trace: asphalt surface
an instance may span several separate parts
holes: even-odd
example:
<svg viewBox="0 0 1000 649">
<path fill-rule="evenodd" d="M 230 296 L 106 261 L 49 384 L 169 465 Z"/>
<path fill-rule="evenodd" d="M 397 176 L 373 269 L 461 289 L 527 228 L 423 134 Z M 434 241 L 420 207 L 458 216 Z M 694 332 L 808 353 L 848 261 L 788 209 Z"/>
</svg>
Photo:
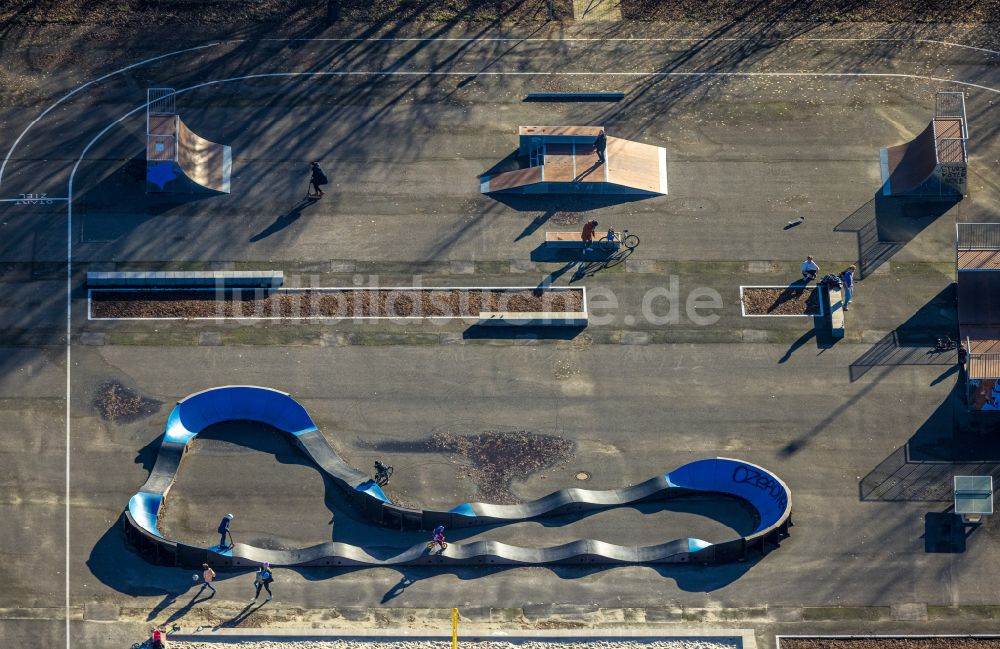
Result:
<svg viewBox="0 0 1000 649">
<path fill-rule="evenodd" d="M 830 607 L 849 607 L 847 625 L 904 620 L 914 605 L 933 630 L 986 624 L 1000 598 L 995 521 L 989 520 L 949 553 L 927 551 L 956 471 L 996 472 L 1000 455 L 990 437 L 967 432 L 950 359 L 927 354 L 929 339 L 953 326 L 952 271 L 954 222 L 993 220 L 998 186 L 997 53 L 926 41 L 774 40 L 750 31 L 717 31 L 698 41 L 627 41 L 645 28 L 602 27 L 591 32 L 449 33 L 452 38 L 501 35 L 512 40 L 226 42 L 143 65 L 84 89 L 34 123 L 16 146 L 0 180 L 2 199 L 35 192 L 74 200 L 40 205 L 0 203 L 4 361 L 0 393 L 7 433 L 0 442 L 0 557 L 8 576 L 0 600 L 0 630 L 20 643 L 61 643 L 66 611 L 81 642 L 116 647 L 148 623 L 216 624 L 240 610 L 251 577 L 227 573 L 212 604 L 190 604 L 190 574 L 148 565 L 124 547 L 115 525 L 130 495 L 143 483 L 171 402 L 199 389 L 236 382 L 288 390 L 304 404 L 338 451 L 362 468 L 378 455 L 398 468 L 391 487 L 399 498 L 435 507 L 472 499 L 475 487 L 449 459 L 399 449 L 441 431 L 531 430 L 575 441 L 573 460 L 512 487 L 524 499 L 576 484 L 574 472 L 589 471 L 588 488 L 622 487 L 700 457 L 729 454 L 772 468 L 793 490 L 795 507 L 793 535 L 765 558 L 726 567 L 531 568 L 494 571 L 291 571 L 280 574 L 276 607 L 256 613 L 257 624 L 286 623 L 326 610 L 469 608 L 490 620 L 537 620 L 614 609 L 657 609 L 665 621 L 713 621 L 711 611 L 739 611 L 744 624 L 831 620 Z M 485 337 L 467 324 L 88 322 L 85 270 L 193 268 L 280 268 L 301 285 L 450 285 L 585 284 L 591 297 L 613 294 L 618 306 L 591 305 L 608 317 L 567 341 Z M 315 473 L 258 431 L 241 449 L 232 439 L 205 441 L 188 457 L 164 522 L 196 540 L 224 509 L 237 509 L 237 532 L 289 542 L 338 537 L 338 510 Z M 670 196 L 631 202 L 497 200 L 479 195 L 477 179 L 516 147 L 516 126 L 530 123 L 600 123 L 610 134 L 667 146 Z M 897 213 L 878 202 L 878 147 L 906 141 L 927 125 L 936 91 L 965 89 L 970 123 L 970 196 L 957 205 L 909 206 Z M 177 97 L 182 117 L 195 132 L 234 149 L 234 194 L 148 198 L 138 189 L 135 159 L 142 151 L 144 89 L 263 74 L 279 76 L 212 83 Z M 6 150 L 37 115 L 76 84 L 139 60 L 203 43 L 192 34 L 187 41 L 100 42 L 3 54 L 25 83 L 8 89 L 0 113 L 0 131 Z M 834 271 L 859 258 L 867 264 L 844 340 L 834 344 L 808 318 L 742 319 L 737 287 L 789 283 L 805 253 Z M 724 508 L 705 518 L 672 506 L 498 529 L 492 537 L 544 545 L 584 534 L 647 544 L 746 523 Z M 571 229 L 589 215 L 640 234 L 642 245 L 613 268 L 545 257 L 538 249 L 545 228 Z M 111 377 L 162 403 L 159 412 L 127 426 L 101 421 L 92 405 L 95 387 Z M 818 29 L 787 26 L 785 37 L 956 39 L 949 30 Z M 596 89 L 625 91 L 621 104 L 542 104 L 521 102 L 529 90 Z M 699 326 L 683 304 L 697 286 L 716 290 L 723 301 L 715 324 Z M 297 211 L 311 158 L 325 161 L 332 183 L 324 200 Z M 857 234 L 876 214 L 896 235 L 891 247 L 873 249 Z M 678 320 L 650 290 L 669 289 L 677 277 Z M 345 537 L 362 544 L 370 533 L 343 516 Z M 660 73 L 737 71 L 775 76 L 676 75 Z M 67 466 L 70 527 L 68 603 L 66 565 Z M 654 35 L 702 36 L 671 28 Z M 67 252 L 73 257 L 67 302 Z M 68 304 L 72 345 L 65 347 Z"/>
</svg>

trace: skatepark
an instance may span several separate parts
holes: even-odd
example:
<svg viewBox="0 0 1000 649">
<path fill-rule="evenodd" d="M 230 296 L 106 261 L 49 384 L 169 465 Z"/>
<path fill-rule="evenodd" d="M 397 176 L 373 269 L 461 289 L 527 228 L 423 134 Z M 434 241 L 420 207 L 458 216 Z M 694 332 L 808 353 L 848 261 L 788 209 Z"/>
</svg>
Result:
<svg viewBox="0 0 1000 649">
<path fill-rule="evenodd" d="M 831 28 L 754 49 L 708 34 L 594 31 L 486 36 L 461 31 L 385 35 L 327 34 L 328 39 L 204 41 L 204 48 L 151 61 L 83 89 L 32 124 L 32 119 L 77 86 L 55 78 L 29 119 L 10 114 L 1 139 L 12 151 L 2 171 L 6 308 L 9 371 L 0 386 L 12 438 L 3 446 L 12 490 L 5 544 L 31 544 L 40 559 L 4 557 L 16 566 L 0 625 L 14 636 L 62 637 L 65 610 L 78 637 L 119 641 L 150 623 L 217 626 L 244 608 L 252 566 L 267 560 L 281 568 L 275 601 L 253 614 L 260 625 L 329 622 L 366 630 L 436 619 L 458 606 L 468 624 L 587 629 L 627 623 L 753 628 L 762 647 L 780 632 L 985 632 L 998 601 L 995 517 L 958 536 L 945 534 L 953 475 L 994 475 L 1000 455 L 989 421 L 968 414 L 954 354 L 930 354 L 935 336 L 960 328 L 955 302 L 956 224 L 991 222 L 997 195 L 995 48 L 963 49 L 938 32 L 890 42 Z M 232 274 L 280 272 L 286 289 L 586 287 L 585 327 L 481 327 L 476 319 L 364 318 L 90 319 L 88 273 Z M 791 286 L 807 253 L 828 273 L 859 263 L 859 284 L 840 339 L 830 336 L 830 317 L 745 318 L 738 304 L 741 286 Z M 775 515 L 744 494 L 697 482 L 685 498 L 662 498 L 689 466 L 723 460 L 759 468 L 793 494 Z M 548 232 L 577 231 L 591 218 L 642 238 L 620 261 L 547 244 Z M 184 411 L 199 394 L 234 386 L 269 386 L 297 414 L 272 418 L 262 398 Z M 588 138 L 520 150 L 522 130 L 534 127 L 594 128 L 607 135 L 607 163 L 598 164 L 593 132 L 550 135 Z M 210 605 L 192 605 L 191 567 L 208 559 L 219 568 L 219 592 Z M 698 551 L 780 528 L 765 546 L 715 563 Z M 524 101 L 531 92 L 596 92 L 621 93 L 616 101 Z M 559 450 L 523 471 L 489 472 L 526 448 Z M 219 516 L 234 511 L 232 552 L 209 554 Z M 433 558 L 424 547 L 437 516 L 448 515 L 449 548 Z M 309 161 L 320 160 L 331 180 L 322 199 L 306 198 Z M 387 489 L 360 490 L 376 458 L 396 467 Z M 963 93 L 962 119 L 936 103 L 940 92 Z M 941 192 L 948 165 L 963 167 L 964 188 Z M 98 388 L 110 380 L 127 395 L 109 407 Z M 167 53 L 151 45 L 141 55 L 87 78 Z M 146 94 L 149 88 L 171 89 L 172 104 Z M 537 182 L 510 182 L 505 174 L 538 174 Z M 65 137 L 68 115 L 85 116 Z"/>
</svg>

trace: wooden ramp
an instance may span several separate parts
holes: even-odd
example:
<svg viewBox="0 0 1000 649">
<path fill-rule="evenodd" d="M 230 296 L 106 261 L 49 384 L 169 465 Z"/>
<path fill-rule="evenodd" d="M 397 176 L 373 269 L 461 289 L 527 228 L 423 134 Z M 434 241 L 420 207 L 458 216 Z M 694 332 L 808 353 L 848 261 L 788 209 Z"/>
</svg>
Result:
<svg viewBox="0 0 1000 649">
<path fill-rule="evenodd" d="M 481 192 L 544 193 L 623 194 L 666 195 L 667 188 L 666 150 L 661 147 L 605 136 L 603 127 L 575 126 L 521 126 L 519 130 L 520 145 L 519 152 L 523 168 L 480 177 Z M 606 138 L 605 161 L 601 159 L 596 145 L 601 137 Z"/>
<path fill-rule="evenodd" d="M 229 146 L 208 141 L 187 128 L 183 121 L 178 119 L 179 128 L 178 137 L 177 164 L 185 175 L 194 182 L 206 188 L 223 193 L 230 193 L 231 150 Z"/>
</svg>

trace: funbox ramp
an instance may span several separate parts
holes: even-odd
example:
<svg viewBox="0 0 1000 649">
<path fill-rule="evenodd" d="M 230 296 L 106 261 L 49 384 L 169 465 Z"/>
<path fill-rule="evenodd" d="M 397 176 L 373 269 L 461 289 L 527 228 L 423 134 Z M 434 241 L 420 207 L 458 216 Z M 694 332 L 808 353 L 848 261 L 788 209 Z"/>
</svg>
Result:
<svg viewBox="0 0 1000 649">
<path fill-rule="evenodd" d="M 162 192 L 183 191 L 182 186 L 185 180 L 194 185 L 188 189 L 201 188 L 222 193 L 230 193 L 232 155 L 230 146 L 212 142 L 193 133 L 176 112 L 152 112 L 152 106 L 147 118 L 147 192 Z"/>
<path fill-rule="evenodd" d="M 757 465 L 729 458 L 712 458 L 695 461 L 634 486 L 609 490 L 564 489 L 525 503 L 505 506 L 471 501 L 445 511 L 409 508 L 393 504 L 367 475 L 343 461 L 317 428 L 304 408 L 284 392 L 257 386 L 222 386 L 194 394 L 178 402 L 169 416 L 155 464 L 145 484 L 130 500 L 122 521 L 130 543 L 147 558 L 160 563 L 196 567 L 207 561 L 217 566 L 251 566 L 266 562 L 279 566 L 481 565 L 486 564 L 529 565 L 611 563 L 718 563 L 746 559 L 750 550 L 765 552 L 767 542 L 776 545 L 789 531 L 792 507 L 790 490 L 778 477 Z M 720 494 L 741 499 L 755 511 L 758 523 L 751 534 L 714 544 L 695 538 L 681 538 L 650 546 L 623 546 L 587 539 L 545 548 L 526 548 L 493 541 L 450 543 L 442 553 L 431 553 L 422 542 L 387 556 L 384 539 L 373 539 L 372 549 L 380 548 L 379 557 L 358 546 L 329 542 L 294 550 L 272 550 L 239 543 L 232 548 L 191 546 L 164 538 L 158 527 L 158 516 L 189 444 L 203 429 L 221 422 L 242 420 L 266 424 L 290 436 L 299 448 L 319 466 L 368 520 L 397 529 L 430 529 L 441 524 L 450 529 L 500 524 L 702 493 Z"/>
</svg>

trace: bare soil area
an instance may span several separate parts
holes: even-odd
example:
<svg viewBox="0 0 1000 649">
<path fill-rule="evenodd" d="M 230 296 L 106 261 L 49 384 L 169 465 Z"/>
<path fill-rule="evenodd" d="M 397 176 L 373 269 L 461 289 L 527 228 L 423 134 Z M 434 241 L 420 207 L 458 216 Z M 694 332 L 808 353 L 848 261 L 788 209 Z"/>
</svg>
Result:
<svg viewBox="0 0 1000 649">
<path fill-rule="evenodd" d="M 745 21 L 757 23 L 792 22 L 960 22 L 994 22 L 1000 20 L 1000 0 L 815 0 L 807 2 L 800 0 L 775 0 L 751 3 L 737 0 L 621 0 L 622 17 L 627 20 L 665 21 Z"/>
<path fill-rule="evenodd" d="M 150 290 L 120 291 L 94 291 L 91 296 L 91 316 L 102 318 L 226 318 L 240 317 L 297 318 L 314 317 L 337 318 L 392 317 L 476 317 L 483 311 L 532 312 L 580 312 L 583 307 L 583 290 L 556 291 L 459 289 L 437 290 L 427 289 L 405 290 L 312 290 L 271 292 L 246 290 L 225 292 L 221 297 L 214 291 L 154 291 Z"/>
<path fill-rule="evenodd" d="M 962 637 L 958 638 L 855 638 L 845 639 L 823 638 L 790 638 L 781 640 L 782 649 L 1000 649 L 1000 638 L 975 638 Z"/>
<path fill-rule="evenodd" d="M 742 297 L 746 315 L 797 315 L 808 316 L 819 315 L 821 311 L 820 301 L 820 291 L 815 287 L 796 286 L 781 288 L 753 287 L 744 287 Z"/>
</svg>

